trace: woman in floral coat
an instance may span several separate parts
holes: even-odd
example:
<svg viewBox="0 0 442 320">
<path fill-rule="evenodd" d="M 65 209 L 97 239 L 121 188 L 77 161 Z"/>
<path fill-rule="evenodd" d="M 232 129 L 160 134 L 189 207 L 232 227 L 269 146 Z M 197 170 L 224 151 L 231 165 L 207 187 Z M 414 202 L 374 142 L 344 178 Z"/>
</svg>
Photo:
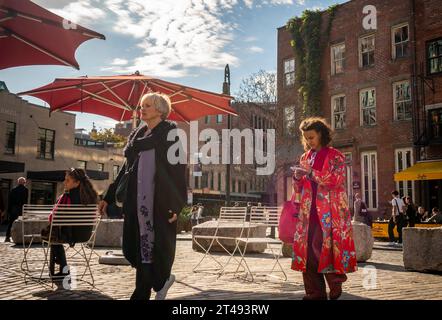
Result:
<svg viewBox="0 0 442 320">
<path fill-rule="evenodd" d="M 320 118 L 308 118 L 301 123 L 300 128 L 303 144 L 306 151 L 301 157 L 300 166 L 294 171 L 294 191 L 301 194 L 299 217 L 294 236 L 292 269 L 303 272 L 303 277 L 306 294 L 303 300 L 327 299 L 325 279 L 330 289 L 329 299 L 338 299 L 342 293 L 342 283 L 348 279 L 345 274 L 356 270 L 356 255 L 352 232 L 351 219 L 345 185 L 345 159 L 342 153 L 329 146 L 332 132 L 325 120 Z"/>
</svg>

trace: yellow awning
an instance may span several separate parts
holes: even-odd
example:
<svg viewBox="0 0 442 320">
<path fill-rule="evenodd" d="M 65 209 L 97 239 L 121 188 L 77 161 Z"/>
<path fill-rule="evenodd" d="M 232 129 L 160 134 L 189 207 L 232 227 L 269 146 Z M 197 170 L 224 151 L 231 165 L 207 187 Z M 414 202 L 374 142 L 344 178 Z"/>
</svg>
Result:
<svg viewBox="0 0 442 320">
<path fill-rule="evenodd" d="M 429 180 L 435 180 L 442 179 L 442 161 L 433 161 L 431 162 L 421 162 L 414 165 L 401 172 L 394 174 L 394 181 Z"/>
</svg>

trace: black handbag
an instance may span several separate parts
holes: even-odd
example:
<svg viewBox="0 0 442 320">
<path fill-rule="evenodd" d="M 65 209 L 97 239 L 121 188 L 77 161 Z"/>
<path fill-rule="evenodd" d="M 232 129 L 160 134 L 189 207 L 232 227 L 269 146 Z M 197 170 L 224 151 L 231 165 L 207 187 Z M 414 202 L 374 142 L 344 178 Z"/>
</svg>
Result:
<svg viewBox="0 0 442 320">
<path fill-rule="evenodd" d="M 115 192 L 115 199 L 118 206 L 121 207 L 124 202 L 126 201 L 128 185 L 129 181 L 129 177 L 130 171 L 126 170 L 119 182 Z"/>
</svg>

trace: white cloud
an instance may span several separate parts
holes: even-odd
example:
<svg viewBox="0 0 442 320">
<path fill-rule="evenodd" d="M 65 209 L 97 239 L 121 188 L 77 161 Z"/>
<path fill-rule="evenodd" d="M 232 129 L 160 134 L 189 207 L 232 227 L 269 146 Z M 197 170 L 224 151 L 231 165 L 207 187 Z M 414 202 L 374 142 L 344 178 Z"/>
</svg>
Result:
<svg viewBox="0 0 442 320">
<path fill-rule="evenodd" d="M 263 48 L 255 46 L 253 46 L 249 48 L 250 51 L 254 53 L 261 53 L 265 50 Z"/>
<path fill-rule="evenodd" d="M 128 60 L 119 58 L 114 59 L 111 63 L 111 65 L 116 66 L 121 66 L 126 65 L 130 62 Z"/>
<path fill-rule="evenodd" d="M 254 42 L 258 40 L 257 37 L 251 36 L 246 38 L 243 40 L 246 42 Z"/>
<path fill-rule="evenodd" d="M 194 68 L 200 68 L 214 70 L 222 70 L 226 64 L 238 66 L 240 61 L 233 49 L 234 32 L 239 28 L 229 17 L 233 15 L 238 15 L 238 7 L 248 11 L 254 7 L 266 5 L 292 5 L 295 0 L 178 0 L 79 0 L 68 3 L 64 0 L 58 6 L 56 0 L 36 0 L 37 2 L 51 4 L 54 12 L 75 22 L 87 25 L 105 23 L 107 29 L 119 34 L 129 37 L 128 42 L 139 43 L 134 47 L 141 52 L 128 61 L 126 56 L 119 56 L 106 65 L 102 66 L 101 70 L 116 73 L 132 73 L 138 70 L 142 73 L 148 75 L 166 77 L 181 77 L 191 75 Z M 263 52 L 262 48 L 253 45 L 249 50 L 256 53 Z M 258 40 L 254 37 L 248 37 L 245 42 L 254 42 Z"/>
<path fill-rule="evenodd" d="M 71 2 L 63 7 L 47 7 L 50 11 L 62 17 L 78 24 L 87 26 L 92 25 L 97 23 L 107 15 L 104 10 L 100 9 L 100 0 L 79 0 L 81 1 Z M 38 4 L 44 5 L 43 0 Z"/>
</svg>

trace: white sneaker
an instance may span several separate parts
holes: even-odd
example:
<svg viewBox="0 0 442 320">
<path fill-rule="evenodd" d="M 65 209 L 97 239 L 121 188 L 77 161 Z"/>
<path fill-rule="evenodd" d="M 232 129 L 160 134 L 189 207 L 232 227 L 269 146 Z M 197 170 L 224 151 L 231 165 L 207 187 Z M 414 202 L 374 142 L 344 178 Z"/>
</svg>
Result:
<svg viewBox="0 0 442 320">
<path fill-rule="evenodd" d="M 155 301 L 156 300 L 165 300 L 167 293 L 170 288 L 175 281 L 175 277 L 172 273 L 165 283 L 162 289 L 156 293 Z"/>
<path fill-rule="evenodd" d="M 399 247 L 403 247 L 402 243 L 396 243 L 395 246 Z"/>
<path fill-rule="evenodd" d="M 389 241 L 388 246 L 396 246 L 396 243 L 394 242 L 390 242 Z"/>
</svg>

